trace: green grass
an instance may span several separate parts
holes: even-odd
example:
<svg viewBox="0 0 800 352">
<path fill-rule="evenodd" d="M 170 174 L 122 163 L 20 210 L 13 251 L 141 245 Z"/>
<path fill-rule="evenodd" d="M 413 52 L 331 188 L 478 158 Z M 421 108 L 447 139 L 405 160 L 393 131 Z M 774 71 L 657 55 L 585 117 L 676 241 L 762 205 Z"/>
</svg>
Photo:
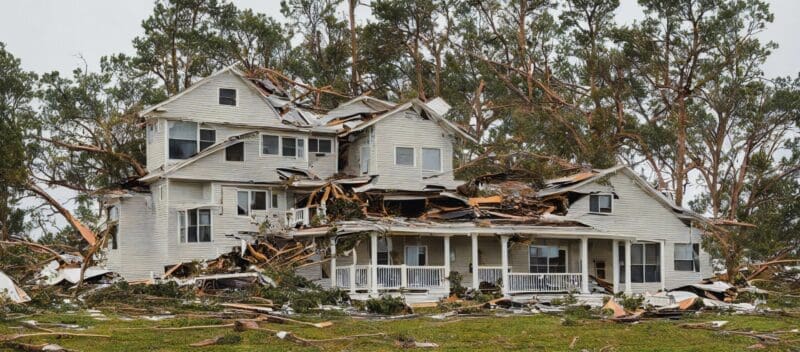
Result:
<svg viewBox="0 0 800 352">
<path fill-rule="evenodd" d="M 434 342 L 440 345 L 439 350 L 459 351 L 468 350 L 490 351 L 509 350 L 566 351 L 574 337 L 578 338 L 572 350 L 609 351 L 734 351 L 743 350 L 759 341 L 749 337 L 726 335 L 711 331 L 678 327 L 681 323 L 717 320 L 729 320 L 724 330 L 752 330 L 763 332 L 800 328 L 800 318 L 751 316 L 706 313 L 677 321 L 661 320 L 649 320 L 634 324 L 620 324 L 592 319 L 579 319 L 564 326 L 563 317 L 549 315 L 457 317 L 442 321 L 425 318 L 397 320 L 366 320 L 344 316 L 331 318 L 335 326 L 322 329 L 298 325 L 261 324 L 270 329 L 290 331 L 303 338 L 322 339 L 348 335 L 384 332 L 386 337 L 363 338 L 354 340 L 318 343 L 325 350 L 356 350 L 373 351 L 396 350 L 395 342 L 400 336 L 422 342 Z M 190 343 L 233 333 L 231 328 L 176 331 L 134 330 L 129 328 L 167 327 L 222 324 L 226 321 L 214 318 L 179 318 L 155 322 L 143 320 L 123 321 L 108 313 L 110 321 L 97 321 L 83 312 L 72 314 L 48 314 L 21 318 L 41 322 L 77 324 L 87 329 L 72 332 L 111 335 L 111 338 L 70 337 L 59 339 L 52 337 L 19 340 L 28 343 L 56 343 L 66 348 L 84 351 L 314 351 L 317 347 L 304 347 L 278 338 L 268 332 L 252 331 L 241 333 L 241 343 L 200 348 L 188 347 Z M 767 350 L 780 351 L 800 349 L 800 334 L 787 334 L 780 345 L 769 345 Z M 0 335 L 35 332 L 13 328 L 19 325 L 17 320 L 0 321 Z M 303 319 L 320 321 L 319 317 L 305 317 Z"/>
</svg>

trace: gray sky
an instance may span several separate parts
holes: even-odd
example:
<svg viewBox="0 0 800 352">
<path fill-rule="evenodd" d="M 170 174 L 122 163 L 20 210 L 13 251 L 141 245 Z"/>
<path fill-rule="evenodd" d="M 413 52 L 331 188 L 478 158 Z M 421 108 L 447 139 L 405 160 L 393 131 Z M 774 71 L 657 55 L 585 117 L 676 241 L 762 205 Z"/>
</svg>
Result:
<svg viewBox="0 0 800 352">
<path fill-rule="evenodd" d="M 56 70 L 66 73 L 84 65 L 83 56 L 90 70 L 98 70 L 100 56 L 122 52 L 133 54 L 132 39 L 142 33 L 141 22 L 152 12 L 153 0 L 0 0 L 0 42 L 6 43 L 8 50 L 21 59 L 24 69 L 41 73 Z M 780 46 L 769 59 L 764 68 L 768 77 L 781 76 L 796 76 L 800 68 L 796 63 L 800 53 L 800 41 L 796 38 L 799 27 L 796 21 L 796 14 L 800 13 L 800 1 L 790 0 L 768 0 L 776 19 L 761 35 L 761 40 L 777 42 Z M 280 0 L 233 0 L 238 8 L 248 8 L 283 21 L 280 11 Z M 620 22 L 629 23 L 641 17 L 642 13 L 635 0 L 622 0 L 617 16 Z M 72 193 L 57 189 L 54 193 L 61 200 L 69 199 Z M 363 21 L 369 16 L 369 10 L 363 6 L 356 15 Z M 687 193 L 691 197 L 697 190 L 690 188 Z M 58 217 L 54 221 L 63 224 L 63 220 Z"/>
</svg>

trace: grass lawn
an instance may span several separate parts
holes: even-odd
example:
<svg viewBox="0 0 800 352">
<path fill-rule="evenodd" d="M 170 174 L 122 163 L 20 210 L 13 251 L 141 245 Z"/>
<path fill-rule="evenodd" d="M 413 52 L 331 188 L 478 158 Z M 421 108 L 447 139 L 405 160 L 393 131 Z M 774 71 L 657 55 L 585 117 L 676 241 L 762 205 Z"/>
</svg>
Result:
<svg viewBox="0 0 800 352">
<path fill-rule="evenodd" d="M 228 321 L 212 318 L 177 318 L 155 322 L 139 319 L 125 321 L 109 313 L 109 321 L 98 321 L 83 311 L 71 314 L 50 314 L 31 316 L 16 320 L 0 321 L 0 335 L 36 332 L 28 329 L 19 329 L 19 320 L 34 320 L 41 322 L 76 324 L 86 329 L 71 332 L 111 335 L 111 338 L 82 337 L 49 338 L 26 338 L 17 341 L 29 343 L 56 343 L 68 349 L 84 351 L 268 351 L 362 350 L 367 351 L 397 350 L 395 342 L 399 337 L 440 344 L 438 350 L 462 351 L 467 350 L 490 351 L 509 350 L 562 351 L 586 349 L 592 351 L 732 351 L 745 350 L 758 341 L 750 337 L 730 335 L 712 331 L 678 327 L 680 323 L 719 320 L 729 320 L 722 330 L 750 330 L 765 332 L 800 328 L 800 318 L 749 316 L 707 313 L 676 321 L 662 320 L 649 320 L 634 324 L 620 324 L 593 319 L 571 320 L 564 324 L 562 317 L 549 315 L 511 316 L 453 317 L 443 321 L 429 318 L 419 318 L 399 320 L 367 320 L 345 316 L 329 318 L 335 323 L 332 327 L 320 328 L 291 324 L 262 323 L 262 327 L 290 331 L 301 337 L 309 339 L 324 339 L 348 335 L 384 332 L 387 336 L 361 338 L 350 341 L 317 342 L 317 347 L 304 347 L 262 331 L 233 332 L 232 328 L 215 328 L 199 330 L 165 331 L 132 328 L 169 327 L 224 324 Z M 238 334 L 241 338 L 240 343 L 197 348 L 188 345 L 198 341 L 228 334 Z M 783 334 L 783 341 L 777 345 L 768 345 L 766 351 L 800 351 L 800 333 Z M 302 317 L 306 320 L 322 320 L 321 318 Z M 571 350 L 569 346 L 576 336 L 576 342 Z"/>
</svg>

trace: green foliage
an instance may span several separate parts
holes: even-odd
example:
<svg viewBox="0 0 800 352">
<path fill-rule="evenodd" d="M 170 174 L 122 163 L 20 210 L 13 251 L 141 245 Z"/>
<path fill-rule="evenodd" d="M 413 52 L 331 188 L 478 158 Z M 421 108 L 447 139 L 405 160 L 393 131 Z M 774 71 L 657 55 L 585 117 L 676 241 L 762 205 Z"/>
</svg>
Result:
<svg viewBox="0 0 800 352">
<path fill-rule="evenodd" d="M 362 210 L 360 203 L 344 199 L 337 198 L 328 202 L 326 210 L 326 213 L 330 221 L 342 221 L 362 219 L 366 216 L 365 215 Z"/>
<path fill-rule="evenodd" d="M 277 287 L 260 287 L 253 290 L 252 294 L 260 297 L 272 300 L 277 305 L 288 305 L 297 312 L 302 313 L 306 313 L 322 305 L 338 305 L 350 299 L 347 293 L 338 289 L 331 289 L 327 290 L 290 270 L 285 271 L 272 271 L 265 273 L 276 282 Z"/>
<path fill-rule="evenodd" d="M 366 308 L 370 313 L 386 315 L 396 315 L 405 312 L 407 307 L 402 297 L 398 296 L 394 297 L 387 295 L 383 295 L 379 298 L 373 298 L 366 301 Z"/>
<path fill-rule="evenodd" d="M 453 296 L 453 295 L 460 298 L 464 297 L 467 290 L 467 288 L 462 285 L 463 279 L 463 275 L 456 271 L 451 271 L 447 279 L 450 284 L 450 295 Z"/>
<path fill-rule="evenodd" d="M 623 296 L 621 302 L 619 302 L 622 307 L 629 311 L 634 311 L 637 309 L 641 308 L 644 301 L 644 297 L 640 295 L 635 296 Z"/>
</svg>

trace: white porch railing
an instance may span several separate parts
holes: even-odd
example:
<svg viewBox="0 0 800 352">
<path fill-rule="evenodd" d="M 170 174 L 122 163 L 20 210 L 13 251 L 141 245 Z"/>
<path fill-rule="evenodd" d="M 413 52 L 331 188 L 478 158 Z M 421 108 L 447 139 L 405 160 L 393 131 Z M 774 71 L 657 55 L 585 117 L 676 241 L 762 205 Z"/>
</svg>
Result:
<svg viewBox="0 0 800 352">
<path fill-rule="evenodd" d="M 502 285 L 502 266 L 478 266 L 478 276 L 479 282 L 486 282 L 491 284 Z M 510 272 L 511 267 L 507 268 Z"/>
<path fill-rule="evenodd" d="M 310 221 L 310 216 L 309 207 L 303 208 L 293 208 L 286 211 L 286 224 L 291 227 L 295 226 L 299 224 L 304 225 L 308 225 Z"/>
<path fill-rule="evenodd" d="M 417 288 L 437 288 L 445 286 L 446 275 L 444 266 L 417 266 L 395 265 L 377 265 L 377 289 L 384 289 Z M 351 265 L 351 266 L 336 267 L 336 287 L 342 288 L 369 289 L 371 286 L 371 265 Z"/>
<path fill-rule="evenodd" d="M 564 292 L 579 291 L 581 287 L 581 273 L 509 273 L 509 293 L 544 292 Z"/>
</svg>

